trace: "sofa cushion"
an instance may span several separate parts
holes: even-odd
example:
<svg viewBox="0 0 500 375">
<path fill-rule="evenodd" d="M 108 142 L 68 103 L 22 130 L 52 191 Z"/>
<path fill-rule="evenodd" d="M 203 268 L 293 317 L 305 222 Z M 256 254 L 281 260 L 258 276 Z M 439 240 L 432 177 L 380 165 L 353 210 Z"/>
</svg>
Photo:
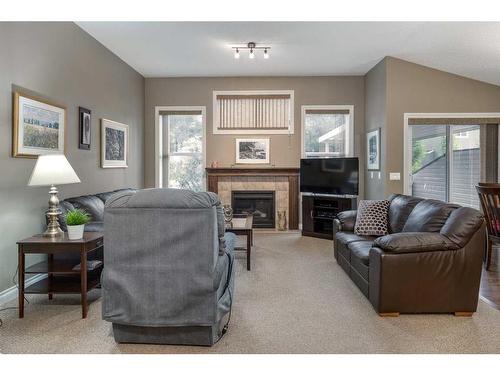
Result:
<svg viewBox="0 0 500 375">
<path fill-rule="evenodd" d="M 220 237 L 224 236 L 225 230 L 225 226 L 221 203 L 219 196 L 212 192 L 196 192 L 182 189 L 162 188 L 153 188 L 134 191 L 120 191 L 107 200 L 105 204 L 106 208 L 128 208 L 183 209 L 187 208 L 196 209 L 216 208 L 218 235 Z"/>
<path fill-rule="evenodd" d="M 397 233 L 402 231 L 405 224 L 410 214 L 416 205 L 424 199 L 421 198 L 399 194 L 394 194 L 389 197 L 390 204 L 388 214 L 388 222 L 389 220 L 388 231 L 390 233 Z"/>
<path fill-rule="evenodd" d="M 340 223 L 341 227 L 340 230 L 343 231 L 354 231 L 354 227 L 356 222 L 357 210 L 350 210 L 346 211 L 343 211 L 337 214 L 337 219 Z"/>
<path fill-rule="evenodd" d="M 104 207 L 104 202 L 95 195 L 86 195 L 88 196 L 83 196 L 71 198 L 66 199 L 66 201 L 72 204 L 74 208 L 81 209 L 85 210 L 91 217 L 91 221 L 103 221 Z"/>
<path fill-rule="evenodd" d="M 460 247 L 464 247 L 469 241 L 474 234 L 485 222 L 483 214 L 477 210 L 467 207 L 460 207 L 453 211 L 444 225 L 441 229 L 440 233 L 448 238 Z"/>
<path fill-rule="evenodd" d="M 85 231 L 92 232 L 99 232 L 103 231 L 103 223 L 104 205 L 107 199 L 118 192 L 134 192 L 135 190 L 130 188 L 126 188 L 108 192 L 100 193 L 93 195 L 88 195 L 68 198 L 60 202 L 59 208 L 60 206 L 61 213 L 59 216 L 59 220 L 60 226 L 63 231 L 67 231 L 65 215 L 72 209 L 79 208 L 84 210 L 91 215 L 91 221 L 85 225 Z"/>
<path fill-rule="evenodd" d="M 412 211 L 407 220 L 403 228 L 402 232 L 439 232 L 452 212 L 460 206 L 436 200 L 428 199 L 418 203 Z"/>
<path fill-rule="evenodd" d="M 362 200 L 359 202 L 354 231 L 355 234 L 360 235 L 386 235 L 388 232 L 388 210 L 390 202 L 387 200 Z"/>
<path fill-rule="evenodd" d="M 88 223 L 85 226 L 84 230 L 87 232 L 103 232 L 104 230 L 104 225 L 103 221 L 92 221 Z"/>
<path fill-rule="evenodd" d="M 429 251 L 434 251 L 438 250 L 442 251 L 447 250 L 457 250 L 459 247 L 447 237 L 439 233 L 431 232 L 403 232 L 401 233 L 396 233 L 377 238 L 374 242 L 375 245 L 387 252 L 398 253 L 403 253 Z"/>
<path fill-rule="evenodd" d="M 368 241 L 372 242 L 378 237 L 376 236 L 363 236 L 355 234 L 351 232 L 337 232 L 336 235 L 335 239 L 338 241 L 342 242 L 344 244 L 348 244 L 352 242 L 359 241 Z"/>
<path fill-rule="evenodd" d="M 112 191 L 95 194 L 95 195 L 105 203 L 113 194 L 124 192 L 133 192 L 137 190 L 126 188 L 124 189 L 120 189 Z"/>
<path fill-rule="evenodd" d="M 349 244 L 348 245 L 349 250 L 350 248 L 351 254 L 351 263 L 353 263 L 353 259 L 354 257 L 360 260 L 363 264 L 368 265 L 369 265 L 369 252 L 373 245 L 373 242 L 369 241 L 357 241 Z"/>
<path fill-rule="evenodd" d="M 106 207 L 113 208 L 121 207 L 132 208 L 158 208 L 187 209 L 185 208 L 198 209 L 209 208 L 220 205 L 220 199 L 217 194 L 210 192 L 196 192 L 182 189 L 164 188 L 153 188 L 140 190 L 130 194 L 126 192 L 113 195 L 112 199 L 106 200 Z"/>
</svg>

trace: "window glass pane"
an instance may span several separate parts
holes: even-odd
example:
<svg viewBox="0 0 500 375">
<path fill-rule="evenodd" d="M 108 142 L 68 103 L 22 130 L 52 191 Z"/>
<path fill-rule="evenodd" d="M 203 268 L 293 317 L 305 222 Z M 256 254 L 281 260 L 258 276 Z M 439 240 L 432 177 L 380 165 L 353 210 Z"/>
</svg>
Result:
<svg viewBox="0 0 500 375">
<path fill-rule="evenodd" d="M 447 163 L 446 152 L 447 146 L 446 125 L 416 125 L 411 127 L 412 145 L 412 195 L 424 198 L 436 199 L 446 201 L 447 197 Z"/>
<path fill-rule="evenodd" d="M 433 198 L 479 209 L 479 202 L 475 188 L 481 177 L 481 162 L 480 125 L 415 125 L 411 127 L 412 143 L 412 195 L 424 198 Z"/>
<path fill-rule="evenodd" d="M 168 115 L 169 133 L 170 153 L 185 152 L 202 152 L 202 139 L 203 135 L 202 122 L 202 115 L 193 115 Z"/>
<path fill-rule="evenodd" d="M 349 122 L 349 114 L 306 114 L 304 122 L 304 144 L 306 157 L 329 156 L 346 156 L 346 133 Z"/>
<path fill-rule="evenodd" d="M 168 188 L 176 188 L 187 189 L 195 191 L 203 191 L 203 169 L 202 154 L 195 154 L 192 156 L 181 156 L 171 155 L 168 158 Z"/>
<path fill-rule="evenodd" d="M 475 187 L 480 180 L 480 125 L 461 125 L 459 126 L 451 126 L 450 129 L 452 141 L 452 156 L 450 172 L 450 202 L 470 207 L 479 208 L 479 202 L 477 193 Z"/>
<path fill-rule="evenodd" d="M 163 177 L 162 186 L 166 187 L 188 189 L 195 191 L 199 191 L 203 190 L 204 173 L 203 164 L 203 127 L 202 114 L 183 113 L 176 113 L 163 116 L 163 144 L 162 175 Z"/>
</svg>

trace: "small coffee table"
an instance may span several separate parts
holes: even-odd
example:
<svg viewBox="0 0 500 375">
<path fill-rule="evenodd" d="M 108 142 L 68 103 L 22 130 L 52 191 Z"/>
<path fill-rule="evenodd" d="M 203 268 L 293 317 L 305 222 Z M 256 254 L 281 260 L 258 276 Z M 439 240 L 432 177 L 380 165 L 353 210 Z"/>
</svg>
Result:
<svg viewBox="0 0 500 375">
<path fill-rule="evenodd" d="M 235 248 L 235 250 L 246 250 L 247 258 L 247 270 L 250 271 L 251 267 L 251 248 L 253 244 L 253 215 L 241 215 L 235 214 L 232 220 L 226 227 L 226 232 L 231 232 L 238 235 L 246 236 L 246 248 Z"/>
</svg>

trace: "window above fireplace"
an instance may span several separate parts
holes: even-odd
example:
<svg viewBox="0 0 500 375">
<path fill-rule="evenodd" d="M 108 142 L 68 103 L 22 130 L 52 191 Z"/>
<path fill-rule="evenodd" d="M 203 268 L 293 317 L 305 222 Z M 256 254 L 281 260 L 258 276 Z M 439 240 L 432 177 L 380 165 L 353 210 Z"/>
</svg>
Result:
<svg viewBox="0 0 500 375">
<path fill-rule="evenodd" d="M 294 90 L 264 90 L 254 91 L 213 91 L 213 134 L 293 134 L 293 124 Z"/>
</svg>

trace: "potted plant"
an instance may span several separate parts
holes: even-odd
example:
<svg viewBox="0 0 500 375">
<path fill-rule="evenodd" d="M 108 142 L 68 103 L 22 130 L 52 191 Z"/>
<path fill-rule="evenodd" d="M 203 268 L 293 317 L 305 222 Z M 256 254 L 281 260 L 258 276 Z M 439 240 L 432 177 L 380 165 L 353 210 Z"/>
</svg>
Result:
<svg viewBox="0 0 500 375">
<path fill-rule="evenodd" d="M 83 238 L 83 235 L 85 224 L 90 221 L 90 215 L 81 209 L 74 209 L 67 212 L 66 217 L 66 222 L 68 233 L 68 238 L 71 240 L 77 240 Z"/>
</svg>

